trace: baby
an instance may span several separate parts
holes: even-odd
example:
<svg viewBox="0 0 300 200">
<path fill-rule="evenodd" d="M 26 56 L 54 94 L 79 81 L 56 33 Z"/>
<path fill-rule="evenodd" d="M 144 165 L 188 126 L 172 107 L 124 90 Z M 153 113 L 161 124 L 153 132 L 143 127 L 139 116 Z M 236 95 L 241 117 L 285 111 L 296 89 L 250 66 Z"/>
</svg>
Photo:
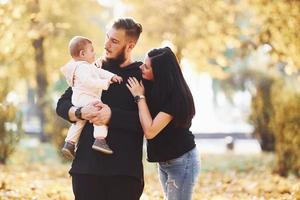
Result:
<svg viewBox="0 0 300 200">
<path fill-rule="evenodd" d="M 95 55 L 92 43 L 89 39 L 81 36 L 74 36 L 69 43 L 69 50 L 73 59 L 61 68 L 61 70 L 65 77 L 68 83 L 72 88 L 73 93 L 72 96 L 72 104 L 77 107 L 75 114 L 80 120 L 76 121 L 76 123 L 72 124 L 68 131 L 64 146 L 62 149 L 63 154 L 69 159 L 74 159 L 75 155 L 75 146 L 77 143 L 82 130 L 86 122 L 86 120 L 81 119 L 81 108 L 86 105 L 97 100 L 101 101 L 101 96 L 102 90 L 107 90 L 110 84 L 114 82 L 122 83 L 122 78 L 108 71 L 101 69 L 95 62 Z M 108 154 L 112 154 L 113 152 L 107 144 L 105 139 L 107 135 L 107 126 L 103 125 L 99 126 L 94 124 L 94 136 L 95 140 L 92 146 L 93 149 Z"/>
</svg>

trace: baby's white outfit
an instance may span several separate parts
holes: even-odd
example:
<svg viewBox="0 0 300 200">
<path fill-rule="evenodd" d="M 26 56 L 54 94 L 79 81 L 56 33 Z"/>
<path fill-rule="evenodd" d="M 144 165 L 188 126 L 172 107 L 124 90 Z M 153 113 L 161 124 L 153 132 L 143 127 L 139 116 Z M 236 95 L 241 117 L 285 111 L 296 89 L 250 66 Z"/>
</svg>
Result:
<svg viewBox="0 0 300 200">
<path fill-rule="evenodd" d="M 72 60 L 62 67 L 61 66 L 61 71 L 65 77 L 67 82 L 72 88 L 73 93 L 72 96 L 72 104 L 77 107 L 82 107 L 96 100 L 101 100 L 102 90 L 107 90 L 110 84 L 112 78 L 115 74 L 97 67 L 96 65 L 89 63 L 85 61 L 76 61 Z M 87 120 L 80 120 L 73 124 L 72 124 L 68 131 L 67 137 L 65 139 L 66 142 L 71 141 L 76 144 L 78 141 L 82 130 Z M 94 139 L 99 137 L 104 138 L 107 136 L 107 126 L 103 125 L 99 126 L 94 124 Z"/>
</svg>

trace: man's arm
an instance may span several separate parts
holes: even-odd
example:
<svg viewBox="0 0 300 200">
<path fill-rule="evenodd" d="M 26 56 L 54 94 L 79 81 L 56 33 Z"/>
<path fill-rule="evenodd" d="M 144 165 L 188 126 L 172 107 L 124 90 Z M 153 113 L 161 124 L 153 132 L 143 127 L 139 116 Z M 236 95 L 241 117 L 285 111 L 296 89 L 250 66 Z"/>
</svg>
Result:
<svg viewBox="0 0 300 200">
<path fill-rule="evenodd" d="M 76 109 L 71 102 L 72 93 L 72 89 L 73 88 L 69 87 L 60 98 L 57 103 L 56 109 L 56 113 L 61 117 L 66 120 L 67 120 L 72 123 L 73 123 L 78 120 L 77 119 L 75 115 L 75 111 Z"/>
<path fill-rule="evenodd" d="M 110 108 L 105 104 L 94 106 L 97 103 L 93 103 L 94 105 L 90 104 L 85 106 L 81 109 L 82 114 L 82 118 L 85 119 L 90 120 L 91 123 L 99 124 L 105 124 L 112 128 L 121 129 L 131 131 L 143 131 L 139 120 L 138 111 L 129 111 L 117 108 Z M 72 89 L 70 86 L 60 98 L 57 103 L 56 112 L 59 116 L 72 123 L 78 120 L 75 115 L 75 111 L 76 109 L 71 102 L 72 93 Z M 99 111 L 99 106 L 103 108 Z"/>
<path fill-rule="evenodd" d="M 130 131 L 136 131 L 143 132 L 140 122 L 138 112 L 136 111 L 128 111 L 117 108 L 112 108 L 112 113 L 109 125 L 109 127 L 114 128 L 121 128 Z"/>
<path fill-rule="evenodd" d="M 103 124 L 107 125 L 111 128 L 117 129 L 121 129 L 132 132 L 131 131 L 135 132 L 138 131 L 142 132 L 142 128 L 139 120 L 139 116 L 137 111 L 129 111 L 121 109 L 114 107 L 110 108 L 107 104 L 99 103 L 95 106 L 102 108 L 98 112 L 97 116 L 93 118 L 93 119 L 89 121 L 97 125 L 101 125 Z"/>
<path fill-rule="evenodd" d="M 73 105 L 71 101 L 72 93 L 72 89 L 70 86 L 60 98 L 57 103 L 56 112 L 59 116 L 72 123 L 77 122 L 75 121 L 80 120 L 75 116 L 75 112 L 77 108 L 78 107 L 73 106 Z M 83 107 L 81 110 L 82 115 L 81 116 L 82 118 L 88 120 L 94 117 L 98 114 L 99 110 L 100 109 L 96 107 L 93 105 L 99 101 L 95 101 Z"/>
</svg>

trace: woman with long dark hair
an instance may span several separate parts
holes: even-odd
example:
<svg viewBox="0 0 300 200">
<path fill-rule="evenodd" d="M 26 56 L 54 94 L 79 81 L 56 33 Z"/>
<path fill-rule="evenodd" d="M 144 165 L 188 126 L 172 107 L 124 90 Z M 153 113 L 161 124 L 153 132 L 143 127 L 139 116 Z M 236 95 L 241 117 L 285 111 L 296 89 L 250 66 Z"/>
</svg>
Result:
<svg viewBox="0 0 300 200">
<path fill-rule="evenodd" d="M 195 110 L 193 98 L 189 88 L 184 78 L 177 59 L 175 55 L 170 48 L 166 47 L 152 50 L 145 56 L 145 62 L 141 67 L 143 79 L 145 79 L 144 84 L 131 76 L 128 80 L 127 86 L 134 97 L 135 101 L 138 105 L 140 121 L 147 141 L 147 154 L 149 162 L 157 162 L 159 171 L 160 179 L 166 200 L 188 200 L 192 199 L 192 194 L 199 172 L 200 166 L 200 162 L 193 135 L 189 130 L 193 116 L 195 115 Z"/>
</svg>

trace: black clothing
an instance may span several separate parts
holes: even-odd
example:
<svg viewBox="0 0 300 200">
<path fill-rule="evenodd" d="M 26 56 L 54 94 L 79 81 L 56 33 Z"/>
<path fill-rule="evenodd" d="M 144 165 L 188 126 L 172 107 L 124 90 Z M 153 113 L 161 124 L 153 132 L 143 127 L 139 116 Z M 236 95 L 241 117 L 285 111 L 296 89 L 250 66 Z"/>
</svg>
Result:
<svg viewBox="0 0 300 200">
<path fill-rule="evenodd" d="M 143 190 L 143 186 L 140 181 L 135 178 L 127 176 L 101 176 L 77 174 L 73 174 L 72 179 L 73 191 L 75 196 L 75 200 L 138 200 L 141 195 Z"/>
<path fill-rule="evenodd" d="M 111 109 L 112 113 L 110 121 L 108 125 L 108 133 L 106 141 L 115 153 L 111 155 L 107 155 L 92 149 L 93 141 L 94 143 L 93 130 L 93 126 L 91 123 L 87 122 L 83 129 L 79 139 L 75 160 L 74 158 L 70 172 L 71 175 L 76 174 L 107 176 L 115 176 L 117 175 L 133 177 L 137 178 L 143 185 L 143 172 L 142 157 L 143 137 L 144 135 L 139 120 L 138 109 L 133 97 L 126 86 L 128 77 L 135 76 L 139 81 L 141 78 L 141 73 L 139 66 L 143 63 L 139 62 L 136 62 L 122 68 L 117 65 L 110 63 L 104 63 L 102 68 L 118 75 L 122 77 L 124 81 L 120 84 L 116 83 L 111 84 L 108 90 L 102 92 L 102 102 L 108 105 Z M 71 101 L 72 89 L 68 88 L 58 101 L 56 111 L 58 115 L 65 119 L 70 121 L 68 115 L 68 111 L 72 105 Z"/>
<path fill-rule="evenodd" d="M 189 151 L 193 149 L 196 145 L 195 146 L 194 136 L 190 130 L 189 132 L 190 127 L 184 128 L 176 127 L 173 120 L 162 130 L 162 131 L 153 138 L 147 140 L 147 160 L 150 162 L 161 162 L 177 158 Z M 153 119 L 160 112 L 164 112 L 174 116 L 173 112 L 172 103 L 171 104 L 172 99 L 170 98 L 165 102 L 161 105 L 156 105 L 151 97 L 151 89 L 152 87 L 150 82 L 144 81 L 145 88 L 147 85 L 146 94 L 147 103 L 149 106 L 149 110 Z M 180 98 L 179 96 L 175 98 Z"/>
</svg>

